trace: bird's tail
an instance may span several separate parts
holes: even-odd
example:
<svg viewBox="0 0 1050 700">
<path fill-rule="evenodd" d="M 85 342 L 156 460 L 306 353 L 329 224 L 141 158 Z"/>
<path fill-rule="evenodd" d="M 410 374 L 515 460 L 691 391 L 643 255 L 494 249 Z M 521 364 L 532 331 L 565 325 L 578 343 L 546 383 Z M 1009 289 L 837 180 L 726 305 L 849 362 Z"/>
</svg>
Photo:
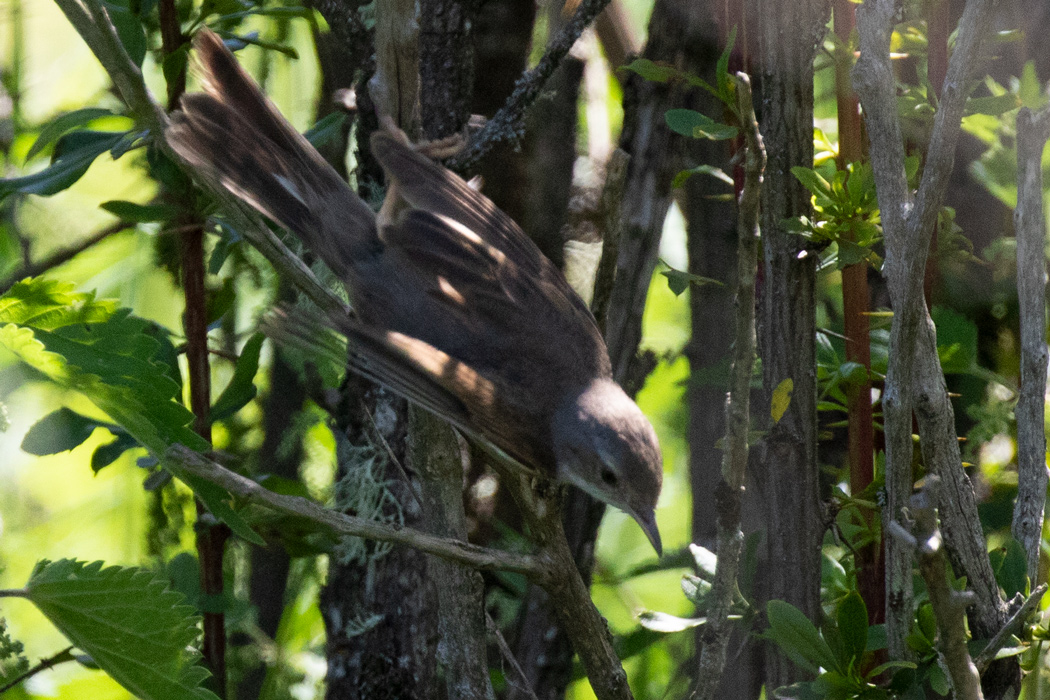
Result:
<svg viewBox="0 0 1050 700">
<path fill-rule="evenodd" d="M 302 135 L 291 126 L 245 72 L 217 35 L 205 29 L 197 34 L 195 45 L 204 92 L 183 96 L 180 111 L 174 114 L 166 137 L 172 148 L 207 180 L 224 189 L 300 237 L 342 279 L 352 278 L 354 265 L 380 248 L 374 214 Z"/>
</svg>

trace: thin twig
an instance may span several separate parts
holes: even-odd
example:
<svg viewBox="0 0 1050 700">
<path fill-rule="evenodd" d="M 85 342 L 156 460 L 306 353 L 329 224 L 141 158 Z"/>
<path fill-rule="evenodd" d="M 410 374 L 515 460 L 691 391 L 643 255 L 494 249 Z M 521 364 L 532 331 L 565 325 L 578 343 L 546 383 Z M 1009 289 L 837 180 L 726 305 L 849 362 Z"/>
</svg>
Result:
<svg viewBox="0 0 1050 700">
<path fill-rule="evenodd" d="M 29 678 L 41 672 L 52 668 L 58 664 L 75 660 L 71 653 L 73 646 L 70 646 L 65 649 L 48 658 L 43 659 L 36 665 L 32 667 L 9 682 L 0 687 L 0 695 L 11 689 L 17 686 Z"/>
<path fill-rule="evenodd" d="M 74 245 L 56 251 L 45 258 L 35 263 L 28 263 L 11 274 L 0 283 L 0 293 L 6 292 L 17 282 L 27 277 L 36 277 L 66 262 L 114 234 L 133 227 L 134 223 L 119 221 L 100 230 Z"/>
<path fill-rule="evenodd" d="M 525 112 L 537 99 L 546 83 L 585 29 L 606 6 L 610 0 L 582 0 L 571 20 L 567 22 L 561 31 L 548 45 L 546 52 L 535 68 L 528 71 L 519 78 L 511 95 L 500 109 L 471 140 L 463 152 L 450 161 L 450 167 L 457 170 L 466 170 L 473 166 L 499 142 L 517 142 L 523 137 Z"/>
<path fill-rule="evenodd" d="M 924 490 L 912 498 L 909 511 L 914 521 L 912 532 L 918 544 L 916 551 L 919 562 L 919 570 L 925 583 L 937 626 L 939 640 L 938 649 L 949 676 L 957 700 L 983 700 L 980 676 L 967 647 L 966 609 L 976 598 L 972 591 L 958 592 L 951 587 L 947 575 L 949 567 L 938 525 L 937 505 L 939 501 L 940 479 L 935 475 L 928 475 Z"/>
<path fill-rule="evenodd" d="M 172 466 L 175 471 L 185 471 L 222 487 L 235 496 L 267 507 L 278 512 L 304 519 L 340 535 L 347 535 L 411 546 L 429 554 L 480 570 L 502 570 L 521 574 L 543 585 L 550 577 L 550 566 L 542 557 L 524 554 L 513 554 L 469 544 L 460 541 L 436 537 L 408 528 L 351 516 L 329 510 L 305 498 L 278 494 L 180 445 L 168 449 L 162 461 Z"/>
<path fill-rule="evenodd" d="M 538 700 L 524 671 L 521 667 L 494 620 L 486 609 L 485 614 L 487 630 L 494 638 L 502 656 L 510 666 L 517 678 L 517 685 L 510 684 L 523 693 L 532 700 Z"/>
<path fill-rule="evenodd" d="M 1030 615 L 1038 606 L 1048 587 L 1045 583 L 1035 589 L 974 660 L 975 666 L 982 675 L 988 667 L 994 660 L 999 650 L 1003 647 L 1010 637 L 1018 632 Z"/>
<path fill-rule="evenodd" d="M 754 111 L 750 81 L 744 73 L 737 73 L 735 77 L 737 97 L 737 109 L 746 146 L 745 183 L 739 199 L 737 226 L 738 237 L 736 311 L 731 385 L 726 407 L 726 435 L 722 471 L 723 479 L 718 488 L 718 558 L 697 674 L 698 684 L 691 698 L 695 700 L 710 700 L 717 691 L 722 674 L 731 630 L 728 623 L 729 611 L 737 592 L 737 576 L 744 537 L 740 525 L 740 508 L 749 450 L 747 442 L 750 422 L 749 399 L 756 344 L 755 304 L 759 241 L 759 208 L 766 155 Z"/>
</svg>

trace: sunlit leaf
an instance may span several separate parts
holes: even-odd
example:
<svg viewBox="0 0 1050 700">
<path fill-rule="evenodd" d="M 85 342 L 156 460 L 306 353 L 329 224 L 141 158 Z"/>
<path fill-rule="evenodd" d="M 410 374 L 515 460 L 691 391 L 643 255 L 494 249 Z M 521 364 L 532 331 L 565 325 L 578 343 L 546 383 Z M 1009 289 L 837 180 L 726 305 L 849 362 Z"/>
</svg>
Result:
<svg viewBox="0 0 1050 700">
<path fill-rule="evenodd" d="M 88 124 L 96 119 L 114 114 L 109 110 L 102 108 L 85 108 L 76 110 L 60 115 L 52 120 L 42 128 L 33 145 L 26 154 L 26 160 L 29 161 L 59 138 L 68 132 Z"/>
<path fill-rule="evenodd" d="M 155 455 L 164 455 L 168 447 L 179 444 L 201 452 L 211 446 L 188 427 L 194 416 L 179 401 L 182 387 L 170 377 L 168 366 L 154 359 L 162 345 L 153 335 L 151 324 L 108 301 L 97 301 L 92 294 L 74 292 L 72 285 L 41 279 L 31 279 L 14 284 L 0 299 L 0 343 L 29 365 L 62 386 L 79 391 Z M 178 465 L 168 465 L 189 485 L 216 517 L 227 523 L 239 536 L 261 544 L 261 540 L 227 503 L 228 494 L 218 486 L 179 471 Z"/>
<path fill-rule="evenodd" d="M 200 685 L 210 674 L 196 663 L 196 654 L 186 651 L 198 636 L 198 619 L 193 608 L 184 604 L 184 597 L 168 589 L 166 581 L 143 569 L 115 567 L 102 568 L 102 562 L 88 563 L 69 560 L 50 562 L 44 560 L 36 566 L 26 587 L 29 600 L 78 648 L 89 654 L 92 660 L 132 694 L 143 700 L 168 700 L 181 697 L 190 700 L 217 700 L 216 696 Z"/>
<path fill-rule="evenodd" d="M 687 630 L 705 624 L 707 618 L 683 618 L 660 612 L 646 611 L 639 614 L 639 622 L 644 628 L 663 633 L 672 633 Z"/>
<path fill-rule="evenodd" d="M 15 192 L 45 196 L 55 194 L 68 188 L 83 176 L 95 159 L 115 146 L 121 141 L 126 132 L 100 132 L 81 130 L 66 134 L 57 142 L 51 165 L 37 173 L 17 178 L 0 179 L 0 200 Z"/>
<path fill-rule="evenodd" d="M 773 392 L 771 399 L 771 416 L 775 424 L 778 423 L 789 408 L 793 391 L 793 381 L 790 377 L 781 381 Z"/>
</svg>

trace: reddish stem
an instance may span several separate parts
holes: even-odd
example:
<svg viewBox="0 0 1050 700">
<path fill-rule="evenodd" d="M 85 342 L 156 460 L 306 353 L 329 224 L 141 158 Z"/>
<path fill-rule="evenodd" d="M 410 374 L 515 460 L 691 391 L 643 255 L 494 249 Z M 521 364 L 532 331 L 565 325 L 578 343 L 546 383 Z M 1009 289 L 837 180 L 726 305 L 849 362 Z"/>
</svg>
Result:
<svg viewBox="0 0 1050 700">
<path fill-rule="evenodd" d="M 869 310 L 869 293 L 867 279 L 867 262 L 845 267 L 842 272 L 842 286 L 847 360 L 862 365 L 866 371 L 865 381 L 849 393 L 848 433 L 851 494 L 858 495 L 871 484 L 874 478 L 874 420 L 871 399 L 869 322 L 866 314 Z M 851 55 L 843 50 L 836 58 L 836 96 L 838 112 L 840 167 L 863 158 L 863 127 L 857 99 L 850 82 Z M 884 576 L 880 549 L 871 544 L 858 550 L 856 563 L 859 591 L 866 602 L 871 624 L 881 623 L 884 618 Z M 843 46 L 848 45 L 849 37 L 855 26 L 854 5 L 848 0 L 834 0 L 834 29 Z M 874 525 L 875 514 L 869 510 L 863 514 L 870 527 Z"/>
<path fill-rule="evenodd" d="M 206 275 L 203 245 L 204 231 L 200 220 L 189 220 L 179 227 L 181 271 L 185 304 L 183 323 L 186 339 L 186 352 L 190 391 L 190 408 L 194 415 L 193 430 L 211 444 L 210 401 L 210 370 L 206 308 Z M 207 512 L 200 500 L 196 502 L 198 517 L 196 544 L 199 562 L 201 591 L 206 601 L 221 601 L 224 589 L 223 570 L 224 546 L 230 532 L 224 524 L 207 524 L 202 518 Z M 213 689 L 221 699 L 226 697 L 226 642 L 224 613 L 204 611 L 202 654 L 214 677 Z M 166 57 L 179 50 L 188 40 L 181 28 L 174 0 L 160 0 L 158 7 L 163 52 Z M 168 110 L 175 109 L 186 87 L 186 71 L 184 67 L 167 85 Z"/>
</svg>

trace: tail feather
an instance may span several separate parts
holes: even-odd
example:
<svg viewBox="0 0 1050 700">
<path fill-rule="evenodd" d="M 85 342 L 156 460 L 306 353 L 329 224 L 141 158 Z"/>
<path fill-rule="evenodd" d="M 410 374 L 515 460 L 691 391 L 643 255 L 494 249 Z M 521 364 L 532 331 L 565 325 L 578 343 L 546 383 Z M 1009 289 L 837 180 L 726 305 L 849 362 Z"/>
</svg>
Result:
<svg viewBox="0 0 1050 700">
<path fill-rule="evenodd" d="M 225 189 L 300 237 L 342 280 L 352 279 L 354 265 L 380 249 L 374 214 L 312 146 L 280 114 L 241 67 L 216 35 L 203 29 L 195 41 L 205 92 L 182 97 L 181 111 L 174 114 L 166 137 L 173 149 L 213 185 Z"/>
</svg>

